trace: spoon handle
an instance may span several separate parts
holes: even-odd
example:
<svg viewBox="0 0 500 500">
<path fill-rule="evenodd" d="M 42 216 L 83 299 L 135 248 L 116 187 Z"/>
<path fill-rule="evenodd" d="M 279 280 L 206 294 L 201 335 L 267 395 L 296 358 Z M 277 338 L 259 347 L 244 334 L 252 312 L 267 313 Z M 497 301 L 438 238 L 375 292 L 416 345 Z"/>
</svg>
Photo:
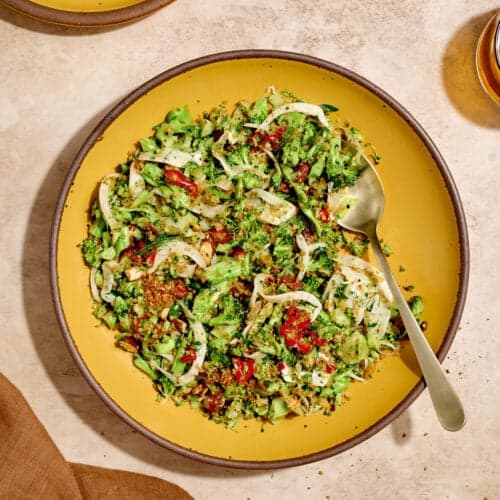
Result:
<svg viewBox="0 0 500 500">
<path fill-rule="evenodd" d="M 377 236 L 376 232 L 369 237 L 375 255 L 381 267 L 382 271 L 397 304 L 404 324 L 412 345 L 428 388 L 435 411 L 442 426 L 449 431 L 458 431 L 465 423 L 465 413 L 459 397 L 451 385 L 443 369 L 419 326 L 408 305 L 392 273 Z"/>
</svg>

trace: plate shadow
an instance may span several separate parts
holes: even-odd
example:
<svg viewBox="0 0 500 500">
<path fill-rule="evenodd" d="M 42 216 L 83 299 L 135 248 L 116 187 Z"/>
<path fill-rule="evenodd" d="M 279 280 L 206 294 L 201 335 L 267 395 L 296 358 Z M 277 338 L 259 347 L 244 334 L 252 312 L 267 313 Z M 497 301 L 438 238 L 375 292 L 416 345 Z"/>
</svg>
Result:
<svg viewBox="0 0 500 500">
<path fill-rule="evenodd" d="M 471 19 L 460 27 L 449 41 L 447 45 L 442 59 L 441 74 L 446 93 L 454 106 L 464 117 L 478 125 L 489 128 L 500 128 L 500 108 L 487 96 L 480 83 L 476 72 L 475 61 L 476 46 L 482 30 L 495 11 L 491 11 Z"/>
<path fill-rule="evenodd" d="M 155 14 L 155 11 L 143 15 L 120 23 L 100 26 L 82 26 L 57 24 L 30 16 L 1 3 L 0 4 L 0 19 L 19 28 L 49 35 L 64 36 L 83 36 L 94 35 L 113 31 L 125 28 L 129 25 Z M 171 0 L 171 3 L 176 0 Z"/>
</svg>

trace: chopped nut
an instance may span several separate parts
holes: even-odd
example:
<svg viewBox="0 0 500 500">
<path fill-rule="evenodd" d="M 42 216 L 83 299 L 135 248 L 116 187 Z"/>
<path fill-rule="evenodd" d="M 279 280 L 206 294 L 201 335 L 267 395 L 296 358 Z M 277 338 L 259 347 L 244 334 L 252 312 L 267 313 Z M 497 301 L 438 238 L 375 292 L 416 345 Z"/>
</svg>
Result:
<svg viewBox="0 0 500 500">
<path fill-rule="evenodd" d="M 117 340 L 117 345 L 124 350 L 128 352 L 135 353 L 139 352 L 138 351 L 139 346 L 137 341 L 132 337 L 126 337 L 118 341 Z"/>
<path fill-rule="evenodd" d="M 171 292 L 173 296 L 177 299 L 182 299 L 187 297 L 188 293 L 188 291 L 183 281 L 178 279 L 176 280 L 175 280 L 172 286 L 172 290 Z"/>
<path fill-rule="evenodd" d="M 204 270 L 199 267 L 196 267 L 195 271 L 193 274 L 194 278 L 202 283 L 206 283 L 207 281 L 206 276 L 204 272 Z"/>
<path fill-rule="evenodd" d="M 125 272 L 126 276 L 129 281 L 134 281 L 139 279 L 144 275 L 144 271 L 143 271 L 136 267 L 129 267 Z"/>
<path fill-rule="evenodd" d="M 164 283 L 151 276 L 147 275 L 142 278 L 142 285 L 144 293 L 144 298 L 147 304 L 155 310 L 162 310 L 167 307 L 168 308 L 173 304 L 174 300 L 171 294 L 172 288 L 172 283 Z"/>
<path fill-rule="evenodd" d="M 273 264 L 273 260 L 270 254 L 268 253 L 267 253 L 260 255 L 258 258 L 258 262 L 263 265 L 267 266 L 271 266 Z"/>
<path fill-rule="evenodd" d="M 220 377 L 220 373 L 216 371 L 215 371 L 205 377 L 208 384 L 213 384 L 217 382 L 219 382 Z"/>
<path fill-rule="evenodd" d="M 246 254 L 245 255 L 245 251 L 242 248 L 238 247 L 234 248 L 232 248 L 229 254 L 232 257 L 239 259 L 244 259 Z"/>
<path fill-rule="evenodd" d="M 198 397 L 200 397 L 204 396 L 208 389 L 208 387 L 202 384 L 198 385 L 193 389 L 192 394 Z"/>
<path fill-rule="evenodd" d="M 211 243 L 210 240 L 206 239 L 201 243 L 199 250 L 199 251 L 203 258 L 206 264 L 209 265 L 212 259 L 213 253 L 213 248 Z"/>
<path fill-rule="evenodd" d="M 220 383 L 225 386 L 229 386 L 233 383 L 234 379 L 233 375 L 230 369 L 223 369 L 221 372 L 220 379 Z"/>
<path fill-rule="evenodd" d="M 172 321 L 173 324 L 179 332 L 184 333 L 187 329 L 187 324 L 183 321 L 178 318 L 173 318 Z"/>
<path fill-rule="evenodd" d="M 330 407 L 330 403 L 326 400 L 322 399 L 321 401 L 320 399 L 320 405 L 324 410 L 328 410 Z"/>
<path fill-rule="evenodd" d="M 235 295 L 235 296 L 239 298 L 250 297 L 252 293 L 252 290 L 249 284 L 241 281 L 237 281 L 232 287 L 231 289 L 231 293 Z"/>
<path fill-rule="evenodd" d="M 160 313 L 159 316 L 162 320 L 166 320 L 167 319 L 170 308 L 169 307 L 165 307 Z"/>
<path fill-rule="evenodd" d="M 286 403 L 290 410 L 292 410 L 296 409 L 300 407 L 300 401 L 297 399 L 292 397 L 289 397 L 285 398 Z"/>
</svg>

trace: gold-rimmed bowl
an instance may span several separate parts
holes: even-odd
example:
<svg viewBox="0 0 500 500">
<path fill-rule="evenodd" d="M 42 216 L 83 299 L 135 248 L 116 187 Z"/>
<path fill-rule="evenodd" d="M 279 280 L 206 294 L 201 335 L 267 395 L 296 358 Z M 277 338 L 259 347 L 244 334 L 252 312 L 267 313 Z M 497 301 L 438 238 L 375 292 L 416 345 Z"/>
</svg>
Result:
<svg viewBox="0 0 500 500">
<path fill-rule="evenodd" d="M 174 0 L 0 0 L 6 5 L 14 10 L 33 18 L 55 24 L 79 27 L 101 27 L 129 22 L 151 13 L 172 2 Z"/>
</svg>

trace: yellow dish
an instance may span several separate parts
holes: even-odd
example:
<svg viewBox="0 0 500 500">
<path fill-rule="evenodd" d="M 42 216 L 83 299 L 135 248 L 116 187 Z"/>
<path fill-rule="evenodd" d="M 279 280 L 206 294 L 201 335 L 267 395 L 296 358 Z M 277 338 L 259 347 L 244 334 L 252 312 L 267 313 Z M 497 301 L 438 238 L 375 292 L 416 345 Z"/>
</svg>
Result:
<svg viewBox="0 0 500 500">
<path fill-rule="evenodd" d="M 442 157 L 418 123 L 393 99 L 371 83 L 345 69 L 328 62 L 297 54 L 272 51 L 237 51 L 205 57 L 171 69 L 138 88 L 111 111 L 87 139 L 72 165 L 60 195 L 54 221 L 51 248 L 52 285 L 56 309 L 67 345 L 87 380 L 113 411 L 146 436 L 162 445 L 185 455 L 221 465 L 251 468 L 267 468 L 301 464 L 333 455 L 349 448 L 374 434 L 394 419 L 414 401 L 424 387 L 411 347 L 405 340 L 402 344 L 401 355 L 386 356 L 378 365 L 373 377 L 366 382 L 350 384 L 349 400 L 329 417 L 318 415 L 286 419 L 274 425 L 250 421 L 241 423 L 235 431 L 214 423 L 187 406 L 176 407 L 170 402 L 157 403 L 151 381 L 133 366 L 130 355 L 116 348 L 112 334 L 91 315 L 92 300 L 88 286 L 88 270 L 83 261 L 78 245 L 86 235 L 87 213 L 98 181 L 116 165 L 123 161 L 137 139 L 149 135 L 151 128 L 162 120 L 169 109 L 188 104 L 194 116 L 225 100 L 230 104 L 242 99 L 256 100 L 269 85 L 288 89 L 312 103 L 331 102 L 340 108 L 338 116 L 360 129 L 366 140 L 374 144 L 382 159 L 379 170 L 386 190 L 387 202 L 381 233 L 395 251 L 390 261 L 401 285 L 413 284 L 426 303 L 427 336 L 439 359 L 443 359 L 456 332 L 465 300 L 469 266 L 467 234 L 464 215 L 456 188 Z M 399 274 L 399 265 L 404 265 L 407 271 Z"/>
<path fill-rule="evenodd" d="M 122 23 L 147 15 L 171 2 L 173 0 L 1 0 L 8 6 L 31 17 L 57 24 L 86 27 L 104 26 Z"/>
</svg>

